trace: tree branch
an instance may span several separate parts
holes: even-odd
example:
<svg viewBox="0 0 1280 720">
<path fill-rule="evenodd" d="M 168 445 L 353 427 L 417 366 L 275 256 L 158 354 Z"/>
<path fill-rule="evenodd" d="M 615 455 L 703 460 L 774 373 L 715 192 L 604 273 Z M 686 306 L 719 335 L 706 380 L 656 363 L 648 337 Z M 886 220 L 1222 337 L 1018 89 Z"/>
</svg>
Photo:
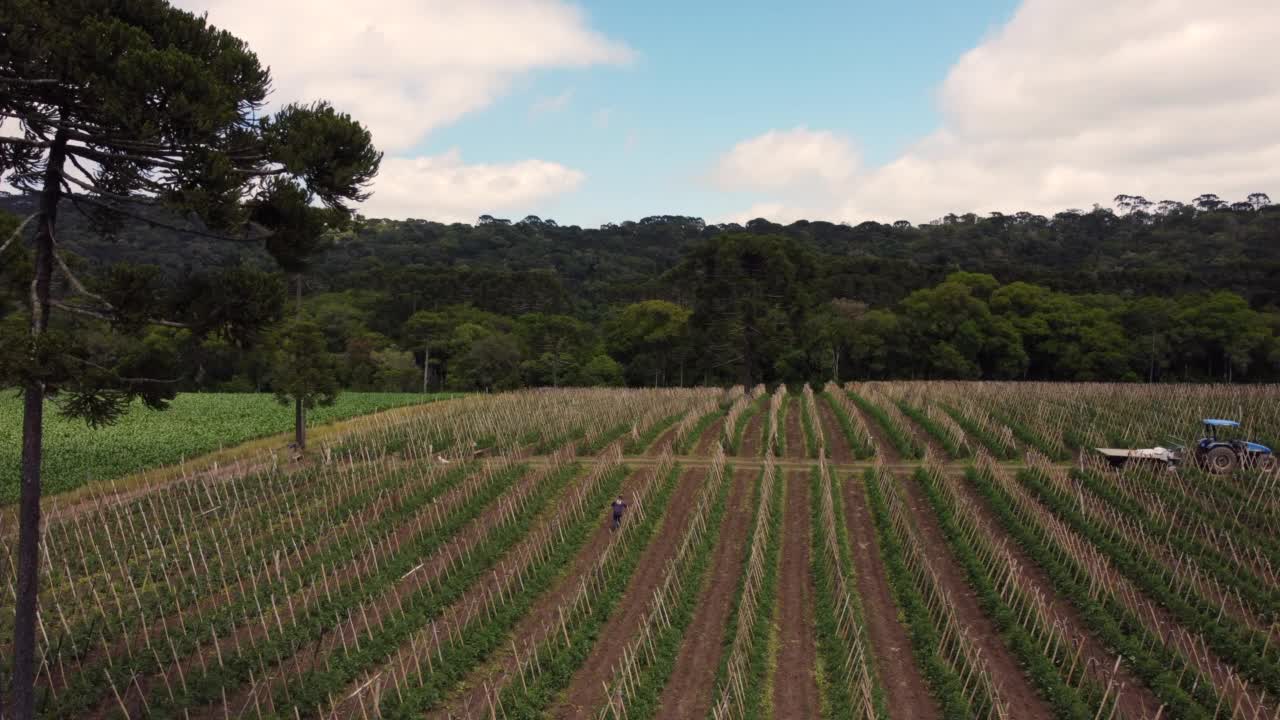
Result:
<svg viewBox="0 0 1280 720">
<path fill-rule="evenodd" d="M 20 236 L 26 225 L 36 218 L 40 216 L 41 212 L 37 211 L 24 219 L 0 248 L 0 254 L 1 256 L 11 243 Z"/>
<path fill-rule="evenodd" d="M 187 234 L 218 240 L 233 242 L 243 242 L 249 240 L 260 240 L 275 234 L 266 229 L 254 236 L 250 236 L 247 230 L 243 237 L 235 237 L 185 228 L 174 225 L 123 210 L 117 207 L 87 195 L 73 193 L 66 195 L 76 206 L 76 200 L 80 200 L 131 219 L 146 223 L 151 226 Z M 247 228 L 263 229 L 257 223 L 249 223 Z M 85 211 L 77 206 L 77 210 L 87 217 L 90 217 Z M 134 204 L 143 204 L 135 200 Z"/>
<path fill-rule="evenodd" d="M 117 376 L 120 381 L 129 384 L 140 384 L 151 383 L 172 384 L 181 382 L 181 378 L 164 379 L 156 378 L 141 378 L 121 377 Z M 113 369 L 106 367 L 80 357 L 73 356 L 69 356 L 72 360 L 92 368 L 105 372 L 115 374 Z"/>
<path fill-rule="evenodd" d="M 72 305 L 55 300 L 51 300 L 50 305 L 56 308 L 70 313 L 112 323 L 115 319 L 107 313 L 77 305 Z M 190 324 L 175 321 L 153 318 L 149 318 L 144 321 L 147 325 L 184 329 L 190 329 Z"/>
<path fill-rule="evenodd" d="M 0 83 L 13 84 L 40 85 L 57 84 L 59 80 L 51 78 L 32 78 L 6 77 L 0 76 Z"/>
<path fill-rule="evenodd" d="M 0 136 L 0 144 L 16 144 L 42 148 L 46 148 L 51 146 L 51 142 L 44 140 L 39 141 L 22 138 L 6 136 Z"/>
<path fill-rule="evenodd" d="M 177 163 L 164 159 L 163 155 L 136 155 L 129 153 L 111 153 L 103 152 L 81 145 L 67 145 L 67 151 L 68 155 L 75 155 L 99 162 L 108 162 L 125 160 L 172 169 L 179 169 L 182 167 Z"/>
</svg>

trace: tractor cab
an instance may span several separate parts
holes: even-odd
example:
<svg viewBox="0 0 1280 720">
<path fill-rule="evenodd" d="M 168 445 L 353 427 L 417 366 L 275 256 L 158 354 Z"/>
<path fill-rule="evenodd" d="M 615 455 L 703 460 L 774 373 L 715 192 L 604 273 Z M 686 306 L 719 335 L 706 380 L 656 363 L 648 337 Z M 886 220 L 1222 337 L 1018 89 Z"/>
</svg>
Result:
<svg viewBox="0 0 1280 720">
<path fill-rule="evenodd" d="M 1204 419 L 1205 435 L 1197 442 L 1196 454 L 1201 463 L 1207 470 L 1219 474 L 1229 473 L 1239 466 L 1254 467 L 1265 470 L 1274 470 L 1277 461 L 1270 448 L 1260 444 L 1244 440 L 1239 434 L 1240 423 L 1232 419 Z"/>
</svg>

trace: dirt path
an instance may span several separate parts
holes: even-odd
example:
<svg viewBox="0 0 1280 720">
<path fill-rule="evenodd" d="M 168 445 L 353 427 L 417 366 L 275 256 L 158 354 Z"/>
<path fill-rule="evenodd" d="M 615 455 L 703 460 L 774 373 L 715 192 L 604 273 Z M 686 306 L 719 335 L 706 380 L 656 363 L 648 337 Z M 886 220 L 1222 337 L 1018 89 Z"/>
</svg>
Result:
<svg viewBox="0 0 1280 720">
<path fill-rule="evenodd" d="M 1057 593 L 1051 581 L 1040 566 L 1033 561 L 997 521 L 985 499 L 967 482 L 961 480 L 955 484 L 961 495 L 971 501 L 976 512 L 980 526 L 996 545 L 1004 545 L 1016 561 L 1024 590 L 1041 594 L 1048 602 L 1055 616 L 1065 623 L 1066 635 L 1075 638 L 1082 638 L 1084 647 L 1080 661 L 1111 669 L 1116 658 L 1092 632 L 1072 604 Z M 1132 673 L 1122 664 L 1116 677 L 1125 687 L 1120 696 L 1119 715 L 1126 718 L 1146 718 L 1154 716 L 1161 703 L 1140 678 Z"/>
<path fill-rule="evenodd" d="M 747 422 L 740 446 L 738 456 L 757 458 L 762 454 L 763 435 L 763 423 L 765 419 L 765 412 L 761 411 L 754 414 Z"/>
<path fill-rule="evenodd" d="M 707 474 L 706 468 L 695 468 L 684 473 L 670 501 L 663 520 L 653 540 L 643 552 L 622 599 L 602 629 L 587 659 L 574 675 L 562 700 L 548 712 L 548 716 L 560 719 L 570 718 L 591 719 L 602 698 L 602 683 L 609 679 L 626 646 L 647 611 L 653 588 L 657 586 L 666 570 L 666 563 L 674 555 L 694 507 L 697 494 L 703 485 Z"/>
<path fill-rule="evenodd" d="M 798 398 L 793 397 L 788 400 L 788 410 L 785 422 L 786 451 L 785 456 L 789 458 L 802 459 L 808 457 L 807 447 L 803 431 L 801 414 L 804 412 L 803 403 L 799 402 Z"/>
<path fill-rule="evenodd" d="M 757 473 L 740 469 L 732 476 L 727 508 L 711 560 L 709 576 L 699 596 L 698 606 L 686 633 L 671 676 L 664 690 L 656 717 L 689 720 L 704 720 L 711 708 L 715 677 L 723 650 L 724 625 L 727 621 L 743 564 L 755 499 L 753 483 Z"/>
<path fill-rule="evenodd" d="M 679 421 L 664 432 L 646 449 L 645 454 L 651 456 L 660 456 L 666 447 L 673 446 L 677 439 L 676 435 L 678 431 Z"/>
<path fill-rule="evenodd" d="M 888 584 L 875 530 L 861 480 L 856 477 L 842 481 L 845 519 L 850 538 L 859 595 L 863 603 L 868 636 L 871 642 L 877 673 L 885 689 L 889 706 L 893 711 L 893 716 L 908 719 L 932 720 L 940 717 L 939 710 L 914 660 L 909 638 L 903 625 L 896 620 L 898 611 Z"/>
<path fill-rule="evenodd" d="M 874 440 L 876 455 L 885 463 L 902 463 L 902 457 L 890 440 L 882 427 L 875 418 L 854 405 L 854 410 L 860 415 L 862 420 Z"/>
<path fill-rule="evenodd" d="M 913 434 L 917 443 L 927 448 L 927 457 L 939 460 L 947 460 L 954 459 L 937 439 L 912 418 L 902 413 L 907 425 Z"/>
<path fill-rule="evenodd" d="M 779 643 L 773 686 L 775 718 L 818 718 L 820 703 L 816 677 L 816 642 L 814 622 L 814 588 L 810 568 L 811 532 L 810 487 L 807 473 L 795 472 L 787 475 L 786 499 L 784 521 L 778 607 Z"/>
<path fill-rule="evenodd" d="M 725 422 L 723 416 L 710 424 L 699 438 L 695 446 L 694 454 L 698 455 L 711 455 L 714 447 L 718 440 L 722 435 Z"/>
<path fill-rule="evenodd" d="M 554 583 L 551 589 L 537 600 L 524 617 L 516 625 L 511 635 L 519 649 L 539 645 L 549 633 L 557 628 L 552 622 L 557 614 L 557 609 L 577 591 L 579 579 L 591 568 L 610 541 L 610 532 L 607 519 L 602 517 L 600 524 L 574 558 L 568 571 Z M 486 686 L 498 690 L 517 678 L 516 656 L 507 642 L 488 663 L 471 672 L 459 685 L 457 691 L 444 706 L 426 714 L 432 718 L 458 718 L 481 717 L 488 712 Z M 656 475 L 649 469 L 644 469 L 629 477 L 623 491 L 624 497 L 633 498 L 641 490 L 654 482 Z"/>
<path fill-rule="evenodd" d="M 815 401 L 823 431 L 823 435 L 829 457 L 837 463 L 851 462 L 855 459 L 852 450 L 833 411 L 824 398 L 818 397 Z"/>
<path fill-rule="evenodd" d="M 903 498 L 914 516 L 925 555 L 930 559 L 946 591 L 952 598 L 960 624 L 968 628 L 985 659 L 1001 698 L 1006 702 L 1013 717 L 1048 720 L 1053 717 L 1052 710 L 1038 694 L 1022 670 L 1017 658 L 1002 641 L 998 629 L 982 609 L 976 595 L 968 584 L 966 574 L 952 556 L 944 536 L 917 480 L 898 476 L 897 480 L 903 490 Z"/>
</svg>

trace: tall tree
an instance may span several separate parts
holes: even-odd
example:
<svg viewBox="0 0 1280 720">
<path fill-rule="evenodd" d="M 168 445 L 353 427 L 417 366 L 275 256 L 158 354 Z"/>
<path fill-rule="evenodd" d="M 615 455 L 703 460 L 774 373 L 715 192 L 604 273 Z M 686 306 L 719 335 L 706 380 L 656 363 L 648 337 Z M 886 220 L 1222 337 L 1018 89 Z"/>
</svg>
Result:
<svg viewBox="0 0 1280 720">
<path fill-rule="evenodd" d="M 94 423 L 111 422 L 136 398 L 161 408 L 175 386 L 139 376 L 127 358 L 106 366 L 78 344 L 78 335 L 50 322 L 52 310 L 100 320 L 119 333 L 158 323 L 142 296 L 94 290 L 72 274 L 56 242 L 57 219 L 64 199 L 99 222 L 139 215 L 151 204 L 175 206 L 197 219 L 195 232 L 205 235 L 245 230 L 251 208 L 274 206 L 285 209 L 313 200 L 342 213 L 348 202 L 361 199 L 381 160 L 365 128 L 324 104 L 289 106 L 272 116 L 263 112 L 270 75 L 242 40 L 160 0 L 8 0 L 0 10 L 0 117 L 17 124 L 19 134 L 0 137 L 0 167 L 17 188 L 38 195 L 27 307 L 26 329 L 18 333 L 11 322 L 0 329 L 0 384 L 22 387 L 24 407 L 17 594 L 10 717 L 25 720 L 34 716 L 34 664 L 44 400 L 64 393 L 63 411 Z M 125 273 L 111 287 L 125 290 L 140 277 Z M 55 268 L 64 281 L 56 287 L 75 296 L 55 297 Z"/>
<path fill-rule="evenodd" d="M 272 386 L 278 400 L 283 404 L 293 403 L 304 411 L 320 405 L 333 405 L 340 389 L 337 374 L 337 361 L 327 349 L 324 335 L 319 326 L 303 317 L 299 316 L 287 320 L 275 334 L 272 344 L 276 348 L 272 361 Z M 297 412 L 295 416 L 295 441 L 298 451 L 306 450 L 305 412 Z"/>
</svg>

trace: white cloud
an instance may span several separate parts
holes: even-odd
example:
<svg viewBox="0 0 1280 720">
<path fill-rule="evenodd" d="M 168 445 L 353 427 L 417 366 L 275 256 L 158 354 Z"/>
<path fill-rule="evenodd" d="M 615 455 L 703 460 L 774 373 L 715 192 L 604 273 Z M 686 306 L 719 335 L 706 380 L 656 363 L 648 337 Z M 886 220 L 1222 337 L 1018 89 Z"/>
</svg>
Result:
<svg viewBox="0 0 1280 720">
<path fill-rule="evenodd" d="M 721 158 L 712 175 L 713 182 L 723 189 L 769 189 L 786 188 L 815 181 L 825 185 L 844 182 L 851 178 L 857 167 L 857 155 L 849 140 L 827 131 L 811 131 L 803 126 L 787 131 L 772 130 L 762 135 L 739 143 Z"/>
<path fill-rule="evenodd" d="M 1044 213 L 1108 202 L 1117 193 L 1140 194 L 1152 199 L 1188 200 L 1205 191 L 1240 200 L 1249 192 L 1280 189 L 1280 135 L 1274 131 L 1280 112 L 1280 47 L 1273 28 L 1280 27 L 1280 4 L 1270 0 L 1221 0 L 1215 3 L 1177 0 L 1026 0 L 1006 25 L 958 60 L 939 89 L 942 125 L 890 163 L 830 185 L 843 199 L 826 207 L 823 217 L 835 220 L 931 220 L 949 212 L 1029 211 Z M 809 152 L 792 161 L 794 175 L 805 169 L 820 176 L 828 161 Z M 784 208 L 803 197 L 794 183 L 779 184 L 774 202 Z M 729 159 L 742 147 L 778 135 L 772 132 L 730 150 Z"/>
<path fill-rule="evenodd" d="M 463 165 L 456 151 L 429 157 L 414 157 L 411 150 L 432 131 L 495 102 L 521 74 L 544 69 L 626 64 L 634 57 L 629 47 L 590 28 L 582 10 L 563 0 L 364 0 L 354 12 L 350 2 L 333 0 L 175 0 L 175 4 L 196 12 L 208 12 L 210 22 L 243 38 L 273 73 L 272 105 L 326 99 L 370 128 L 376 145 L 387 154 L 370 198 L 359 210 L 367 215 L 473 221 L 479 214 L 528 204 L 577 187 L 583 173 L 546 160 L 530 159 L 495 165 Z M 531 113 L 558 111 L 571 101 L 571 90 L 537 103 Z"/>
<path fill-rule="evenodd" d="M 567 107 L 573 95 L 573 90 L 570 88 L 554 96 L 543 97 L 534 102 L 530 109 L 530 114 L 536 116 L 550 113 L 559 112 Z"/>
<path fill-rule="evenodd" d="M 373 217 L 414 217 L 446 222 L 474 222 L 481 214 L 496 214 L 507 211 L 534 212 L 536 204 L 549 198 L 576 189 L 584 179 L 583 173 L 556 163 L 540 160 L 528 160 L 507 164 L 464 164 L 458 151 L 452 150 L 439 156 L 408 158 L 389 158 L 384 161 L 379 178 L 379 189 L 361 209 L 362 214 Z"/>
<path fill-rule="evenodd" d="M 582 11 L 560 0 L 365 0 L 355 12 L 350 2 L 337 0 L 175 0 L 178 5 L 197 12 L 207 11 L 211 22 L 242 37 L 271 69 L 276 89 L 274 102 L 328 99 L 369 126 L 379 147 L 392 153 L 415 146 L 428 132 L 495 101 L 515 76 L 532 70 L 624 63 L 632 59 L 631 49 L 590 29 Z"/>
</svg>

